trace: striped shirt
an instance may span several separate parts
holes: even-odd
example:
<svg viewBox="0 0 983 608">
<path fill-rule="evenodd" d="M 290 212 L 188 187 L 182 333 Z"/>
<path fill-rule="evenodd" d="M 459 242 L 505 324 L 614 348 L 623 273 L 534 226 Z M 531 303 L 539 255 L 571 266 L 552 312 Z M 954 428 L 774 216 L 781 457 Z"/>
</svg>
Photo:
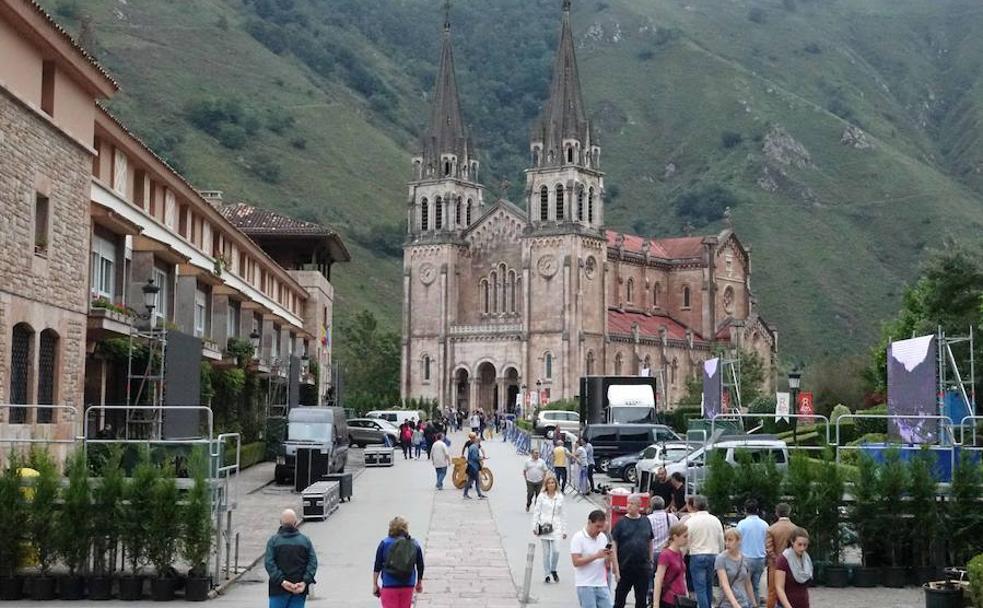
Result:
<svg viewBox="0 0 983 608">
<path fill-rule="evenodd" d="M 648 516 L 649 521 L 653 532 L 653 547 L 656 552 L 661 551 L 669 540 L 669 532 L 671 527 L 680 521 L 675 515 L 666 511 L 656 511 Z"/>
</svg>

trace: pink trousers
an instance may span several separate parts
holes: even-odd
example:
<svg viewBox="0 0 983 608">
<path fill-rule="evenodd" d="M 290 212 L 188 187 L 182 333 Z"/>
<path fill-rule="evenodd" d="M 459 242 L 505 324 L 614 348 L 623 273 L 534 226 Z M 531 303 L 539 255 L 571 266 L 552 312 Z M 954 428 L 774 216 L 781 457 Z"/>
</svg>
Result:
<svg viewBox="0 0 983 608">
<path fill-rule="evenodd" d="M 381 604 L 382 608 L 411 608 L 414 591 L 414 587 L 395 587 L 385 588 L 381 588 Z"/>
</svg>

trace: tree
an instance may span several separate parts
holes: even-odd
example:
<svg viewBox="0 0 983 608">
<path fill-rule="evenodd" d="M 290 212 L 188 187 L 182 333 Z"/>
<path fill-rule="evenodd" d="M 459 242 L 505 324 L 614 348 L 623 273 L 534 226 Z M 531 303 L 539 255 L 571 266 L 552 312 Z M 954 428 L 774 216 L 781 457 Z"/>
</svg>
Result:
<svg viewBox="0 0 983 608">
<path fill-rule="evenodd" d="M 57 503 L 59 495 L 60 476 L 50 455 L 46 449 L 34 448 L 30 455 L 30 467 L 39 472 L 34 482 L 33 496 L 28 509 L 27 526 L 31 542 L 37 552 L 37 562 L 42 576 L 47 576 L 55 560 L 57 552 L 57 536 L 56 519 L 58 507 Z"/>
<path fill-rule="evenodd" d="M 69 483 L 64 492 L 63 503 L 56 520 L 59 552 L 68 568 L 71 576 L 75 576 L 87 563 L 91 545 L 92 521 L 96 518 L 92 508 L 92 495 L 89 485 L 88 469 L 84 453 L 78 449 L 68 460 L 67 469 Z"/>
<path fill-rule="evenodd" d="M 381 328 L 373 313 L 363 309 L 350 320 L 344 320 L 339 323 L 338 357 L 344 380 L 344 405 L 362 411 L 387 406 L 399 402 L 400 342 L 398 334 Z"/>
<path fill-rule="evenodd" d="M 120 522 L 123 511 L 124 478 L 122 467 L 122 445 L 110 445 L 100 470 L 101 482 L 93 491 L 93 512 L 100 514 L 92 521 L 93 553 L 93 567 L 95 574 L 106 576 L 116 570 L 116 549 L 119 541 L 121 528 Z"/>
<path fill-rule="evenodd" d="M 187 501 L 181 518 L 183 529 L 181 548 L 183 558 L 189 566 L 189 577 L 201 578 L 207 575 L 207 562 L 211 546 L 212 534 L 208 480 L 208 464 L 204 449 L 200 446 L 194 446 L 189 462 L 189 473 L 195 485 L 187 492 Z"/>
</svg>

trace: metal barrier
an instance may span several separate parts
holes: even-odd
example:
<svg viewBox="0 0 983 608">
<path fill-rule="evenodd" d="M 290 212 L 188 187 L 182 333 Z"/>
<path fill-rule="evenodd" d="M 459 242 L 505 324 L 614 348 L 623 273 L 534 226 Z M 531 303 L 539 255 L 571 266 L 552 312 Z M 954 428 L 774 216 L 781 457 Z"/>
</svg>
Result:
<svg viewBox="0 0 983 608">
<path fill-rule="evenodd" d="M 4 425 L 9 428 L 31 428 L 35 425 L 55 425 L 65 423 L 54 416 L 57 411 L 67 411 L 71 416 L 70 422 L 72 426 L 72 437 L 65 439 L 29 437 L 14 437 L 0 436 L 0 443 L 9 444 L 33 444 L 76 445 L 78 440 L 75 427 L 78 419 L 78 410 L 75 406 L 69 405 L 8 404 L 0 404 L 0 411 L 9 411 L 19 407 L 28 410 L 53 410 L 51 423 L 36 423 L 36 414 L 34 423 L 26 422 L 22 423 L 9 421 L 9 416 L 3 419 Z"/>
<path fill-rule="evenodd" d="M 975 449 L 976 421 L 979 420 L 983 420 L 983 416 L 970 415 L 963 418 L 960 422 L 960 435 L 959 446 L 966 446 L 965 437 L 965 432 L 967 425 L 967 421 L 972 421 L 973 435 L 974 440 L 973 443 L 973 449 Z"/>
<path fill-rule="evenodd" d="M 840 455 L 842 450 L 849 450 L 860 451 L 863 446 L 859 445 L 855 446 L 841 445 L 841 423 L 845 420 L 868 419 L 889 421 L 894 420 L 917 420 L 936 421 L 940 423 L 939 436 L 944 437 L 947 430 L 949 439 L 955 439 L 952 431 L 953 423 L 949 416 L 933 415 L 920 415 L 916 416 L 906 415 L 874 414 L 843 414 L 837 418 L 835 423 L 836 433 L 836 463 L 840 464 Z M 953 466 L 955 457 L 954 440 L 947 445 L 942 443 L 936 444 L 941 446 L 950 448 L 950 456 Z"/>
</svg>

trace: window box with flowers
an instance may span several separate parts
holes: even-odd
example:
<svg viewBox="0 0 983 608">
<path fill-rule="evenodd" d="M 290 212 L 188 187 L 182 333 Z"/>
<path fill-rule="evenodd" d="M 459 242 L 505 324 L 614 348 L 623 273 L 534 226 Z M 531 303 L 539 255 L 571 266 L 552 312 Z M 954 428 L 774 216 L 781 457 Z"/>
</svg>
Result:
<svg viewBox="0 0 983 608">
<path fill-rule="evenodd" d="M 132 324 L 135 315 L 132 309 L 116 304 L 104 297 L 96 297 L 90 303 L 90 307 L 89 316 L 96 318 L 104 318 L 124 324 Z"/>
</svg>

